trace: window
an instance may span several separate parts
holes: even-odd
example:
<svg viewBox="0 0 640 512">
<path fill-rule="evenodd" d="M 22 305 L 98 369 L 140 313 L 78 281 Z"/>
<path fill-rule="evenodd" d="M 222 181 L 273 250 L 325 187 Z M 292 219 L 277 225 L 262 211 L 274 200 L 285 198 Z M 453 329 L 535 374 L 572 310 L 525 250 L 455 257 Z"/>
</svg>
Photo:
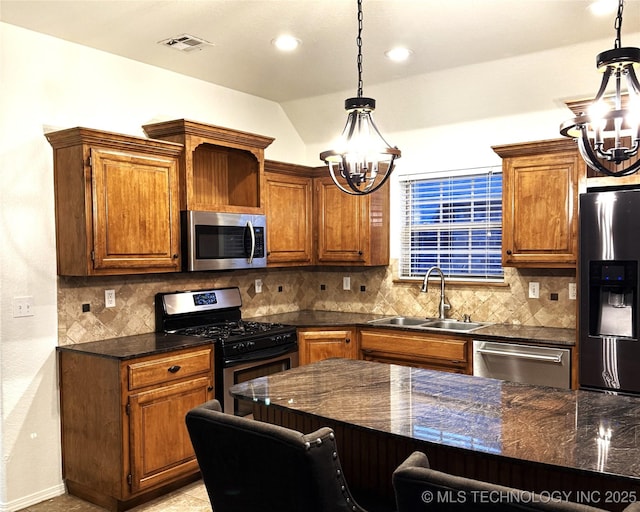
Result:
<svg viewBox="0 0 640 512">
<path fill-rule="evenodd" d="M 502 213 L 502 175 L 499 167 L 450 171 L 445 174 L 429 174 L 417 176 L 404 176 L 400 178 L 402 207 L 400 278 L 422 278 L 430 267 L 439 266 L 448 278 L 458 278 L 466 280 L 494 281 L 503 279 L 503 269 L 501 265 Z"/>
</svg>

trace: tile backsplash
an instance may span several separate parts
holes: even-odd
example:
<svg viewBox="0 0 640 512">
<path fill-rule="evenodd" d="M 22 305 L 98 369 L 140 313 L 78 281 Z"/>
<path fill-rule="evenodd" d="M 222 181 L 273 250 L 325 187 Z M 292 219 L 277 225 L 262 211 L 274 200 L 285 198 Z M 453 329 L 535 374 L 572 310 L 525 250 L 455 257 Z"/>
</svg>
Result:
<svg viewBox="0 0 640 512">
<path fill-rule="evenodd" d="M 420 283 L 393 280 L 397 273 L 397 260 L 388 267 L 363 268 L 301 268 L 219 272 L 206 272 L 82 278 L 58 277 L 58 336 L 60 345 L 152 332 L 155 328 L 154 296 L 158 292 L 237 286 L 241 291 L 243 303 L 242 314 L 244 318 L 308 309 L 413 316 L 438 316 L 439 286 L 432 286 L 426 294 L 420 292 Z M 575 270 L 519 270 L 506 267 L 504 285 L 475 285 L 447 283 L 446 298 L 451 307 L 446 316 L 459 319 L 466 313 L 475 321 L 555 327 L 575 328 L 576 301 L 568 298 L 569 283 L 575 282 Z M 540 299 L 527 299 L 528 284 L 531 280 L 540 283 Z M 115 290 L 116 307 L 104 308 L 104 290 Z M 342 289 L 344 276 L 350 277 L 351 289 L 347 291 Z M 254 279 L 262 279 L 262 293 L 256 293 Z M 554 293 L 558 300 L 550 299 Z"/>
</svg>

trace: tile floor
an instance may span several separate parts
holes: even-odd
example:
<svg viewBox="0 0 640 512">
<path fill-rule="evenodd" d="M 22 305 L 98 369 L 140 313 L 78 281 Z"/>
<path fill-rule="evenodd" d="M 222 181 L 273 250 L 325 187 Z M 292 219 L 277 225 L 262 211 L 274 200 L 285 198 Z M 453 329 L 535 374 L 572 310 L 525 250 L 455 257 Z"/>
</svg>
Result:
<svg viewBox="0 0 640 512">
<path fill-rule="evenodd" d="M 199 480 L 180 489 L 132 509 L 128 512 L 213 512 L 203 482 Z M 70 495 L 67 494 L 48 500 L 21 510 L 20 512 L 104 512 L 105 509 L 92 504 Z"/>
</svg>

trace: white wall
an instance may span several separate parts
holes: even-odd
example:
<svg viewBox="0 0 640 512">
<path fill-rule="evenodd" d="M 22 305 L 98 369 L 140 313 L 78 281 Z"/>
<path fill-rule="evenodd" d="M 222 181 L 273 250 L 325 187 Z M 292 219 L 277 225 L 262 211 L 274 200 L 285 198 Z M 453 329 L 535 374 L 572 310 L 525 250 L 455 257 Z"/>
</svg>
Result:
<svg viewBox="0 0 640 512">
<path fill-rule="evenodd" d="M 152 121 L 186 118 L 277 138 L 266 151 L 268 158 L 295 162 L 304 159 L 304 144 L 278 104 L 22 29 L 0 22 L 0 238 L 1 242 L 0 259 L 0 409 L 2 416 L 0 427 L 0 510 L 16 510 L 62 492 L 59 414 L 55 348 L 57 344 L 57 318 L 52 150 L 44 136 L 45 130 L 82 126 L 135 135 L 144 136 L 141 126 Z M 33 296 L 35 316 L 27 318 L 12 318 L 12 297 Z"/>
</svg>

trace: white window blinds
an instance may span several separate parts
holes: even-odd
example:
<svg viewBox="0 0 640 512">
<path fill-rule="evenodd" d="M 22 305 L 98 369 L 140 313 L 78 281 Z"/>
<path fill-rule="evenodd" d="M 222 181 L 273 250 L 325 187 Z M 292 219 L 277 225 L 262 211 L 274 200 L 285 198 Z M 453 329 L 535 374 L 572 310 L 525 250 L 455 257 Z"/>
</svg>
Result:
<svg viewBox="0 0 640 512">
<path fill-rule="evenodd" d="M 422 278 L 431 266 L 439 266 L 447 277 L 475 280 L 503 280 L 503 270 L 501 266 L 502 176 L 500 167 L 493 167 L 450 172 L 444 175 L 401 176 L 402 220 L 400 268 L 400 278 Z"/>
</svg>

